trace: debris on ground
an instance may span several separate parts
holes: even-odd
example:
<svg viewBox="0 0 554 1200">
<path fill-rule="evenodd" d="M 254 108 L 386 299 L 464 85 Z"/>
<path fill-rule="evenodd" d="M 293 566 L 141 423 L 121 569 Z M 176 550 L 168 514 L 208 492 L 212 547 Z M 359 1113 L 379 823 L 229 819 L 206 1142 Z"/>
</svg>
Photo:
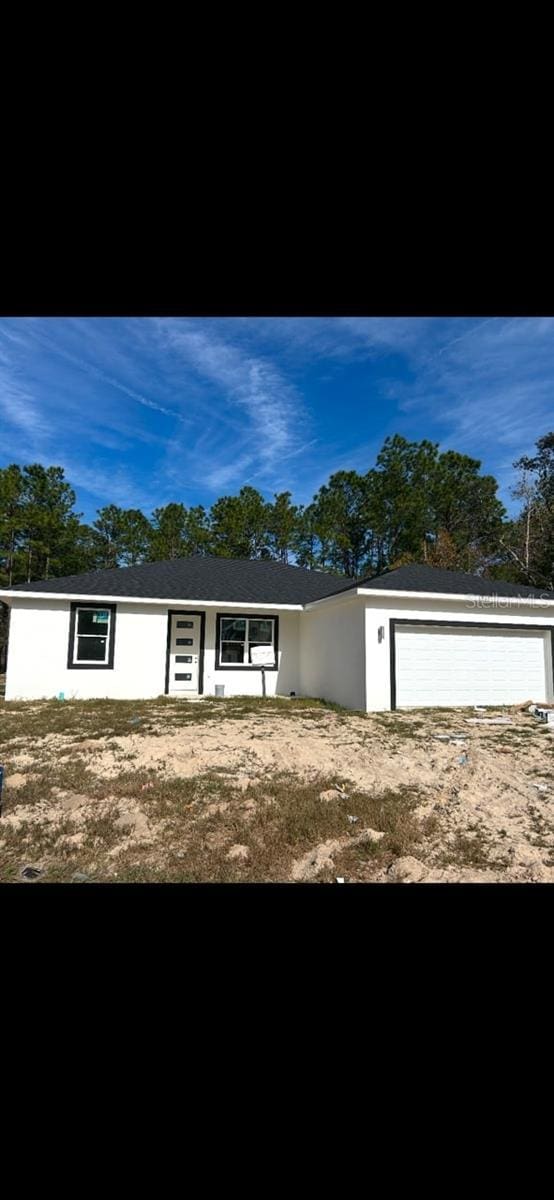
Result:
<svg viewBox="0 0 554 1200">
<path fill-rule="evenodd" d="M 487 725 L 512 725 L 513 721 L 511 717 L 497 716 L 498 717 L 482 718 L 466 718 L 466 723 L 474 725 L 476 724 Z"/>
<path fill-rule="evenodd" d="M 550 724 L 554 723 L 554 710 L 546 707 L 535 707 L 534 714 L 535 718 L 544 723 Z"/>
<path fill-rule="evenodd" d="M 447 743 L 457 745 L 467 745 L 468 734 L 431 734 L 432 738 L 443 743 Z"/>
<path fill-rule="evenodd" d="M 37 867 L 31 865 L 27 865 L 21 869 L 20 876 L 24 879 L 29 880 L 33 880 L 37 878 L 43 874 L 43 868 Z"/>
</svg>

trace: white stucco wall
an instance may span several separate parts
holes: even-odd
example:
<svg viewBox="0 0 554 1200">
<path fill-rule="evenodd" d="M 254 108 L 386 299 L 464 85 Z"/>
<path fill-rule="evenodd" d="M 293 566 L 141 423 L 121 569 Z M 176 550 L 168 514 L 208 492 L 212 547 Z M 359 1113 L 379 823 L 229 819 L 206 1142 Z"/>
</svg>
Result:
<svg viewBox="0 0 554 1200">
<path fill-rule="evenodd" d="M 279 626 L 278 671 L 266 669 L 266 695 L 288 695 L 291 690 L 299 692 L 299 622 L 302 615 L 300 612 L 283 612 L 264 610 L 264 617 L 279 617 Z M 262 695 L 262 677 L 260 671 L 240 670 L 215 670 L 215 662 L 216 614 L 225 611 L 224 606 L 206 610 L 205 650 L 204 661 L 204 694 L 214 694 L 215 684 L 225 685 L 225 695 Z M 253 608 L 250 615 L 259 615 L 259 610 Z M 248 616 L 249 612 L 241 610 L 240 616 Z M 228 611 L 234 611 L 230 605 Z"/>
<path fill-rule="evenodd" d="M 85 699 L 97 697 L 120 698 L 150 698 L 164 692 L 167 630 L 167 611 L 156 606 L 117 604 L 114 662 L 112 670 L 67 669 L 70 614 L 69 601 L 16 600 L 11 607 L 6 686 L 6 699 L 34 699 L 57 696 L 61 692 L 69 699 Z"/>
<path fill-rule="evenodd" d="M 6 700 L 49 698 L 63 692 L 67 700 L 101 697 L 126 699 L 155 697 L 164 693 L 165 681 L 168 609 L 185 609 L 187 604 L 172 603 L 165 606 L 117 602 L 114 660 L 114 669 L 67 669 L 70 614 L 70 602 L 62 600 L 41 601 L 19 599 L 12 602 L 11 610 L 6 687 Z M 278 671 L 266 671 L 266 693 L 288 695 L 291 690 L 299 692 L 299 612 L 268 612 L 263 615 L 279 616 L 279 632 Z M 214 694 L 215 683 L 224 683 L 226 695 L 262 695 L 262 681 L 260 671 L 215 671 L 216 611 L 225 611 L 225 606 L 206 609 L 204 672 L 204 694 Z"/>
<path fill-rule="evenodd" d="M 365 617 L 366 673 L 366 702 L 368 711 L 381 711 L 390 709 L 390 618 L 424 620 L 428 618 L 434 620 L 474 622 L 480 625 L 491 623 L 498 624 L 503 622 L 528 626 L 554 626 L 554 612 L 551 606 L 540 608 L 496 600 L 495 605 L 480 602 L 479 607 L 473 601 L 451 601 L 427 599 L 395 599 L 383 606 L 383 598 L 373 600 L 366 597 Z M 548 696 L 534 698 L 553 700 L 552 662 L 550 648 L 546 638 L 546 656 Z M 378 643 L 378 628 L 382 625 L 386 629 L 383 642 Z"/>
<path fill-rule="evenodd" d="M 476 607 L 471 601 L 358 597 L 330 601 L 303 612 L 265 610 L 268 616 L 279 615 L 279 669 L 266 672 L 267 695 L 296 693 L 331 700 L 351 708 L 378 711 L 390 709 L 390 618 L 473 621 L 479 624 L 503 622 L 554 627 L 554 609 L 504 602 Z M 12 601 L 6 687 L 6 700 L 54 697 L 63 692 L 67 699 L 155 697 L 164 693 L 165 681 L 168 609 L 187 609 L 186 602 L 163 605 L 117 602 L 114 670 L 67 669 L 70 610 L 69 600 L 20 599 Z M 225 684 L 225 695 L 262 695 L 260 671 L 215 670 L 216 612 L 234 611 L 232 605 L 207 608 L 204 667 L 204 694 L 214 694 L 215 684 Z M 554 700 L 551 655 L 547 646 L 547 695 L 536 699 Z M 378 643 L 378 626 L 384 625 L 385 639 Z"/>
<path fill-rule="evenodd" d="M 330 700 L 353 709 L 365 709 L 365 645 L 364 625 L 365 609 L 363 599 L 357 597 L 348 600 L 330 601 L 301 613 L 300 664 L 300 683 L 302 694 Z"/>
</svg>

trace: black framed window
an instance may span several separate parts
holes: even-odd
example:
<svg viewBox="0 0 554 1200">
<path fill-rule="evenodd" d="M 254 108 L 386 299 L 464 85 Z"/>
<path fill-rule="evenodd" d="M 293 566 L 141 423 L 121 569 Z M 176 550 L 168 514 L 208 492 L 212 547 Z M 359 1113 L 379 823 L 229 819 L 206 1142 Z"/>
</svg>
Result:
<svg viewBox="0 0 554 1200">
<path fill-rule="evenodd" d="M 262 667 L 252 662 L 252 650 L 256 647 L 264 647 L 268 652 L 269 662 L 264 664 L 266 670 L 276 670 L 278 666 L 278 624 L 279 620 L 278 616 L 252 615 L 218 614 L 216 626 L 216 669 L 229 670 L 243 669 L 248 670 L 260 670 Z"/>
<path fill-rule="evenodd" d="M 68 669 L 113 669 L 115 638 L 116 604 L 112 604 L 72 602 L 70 610 L 70 625 L 68 655 Z"/>
</svg>

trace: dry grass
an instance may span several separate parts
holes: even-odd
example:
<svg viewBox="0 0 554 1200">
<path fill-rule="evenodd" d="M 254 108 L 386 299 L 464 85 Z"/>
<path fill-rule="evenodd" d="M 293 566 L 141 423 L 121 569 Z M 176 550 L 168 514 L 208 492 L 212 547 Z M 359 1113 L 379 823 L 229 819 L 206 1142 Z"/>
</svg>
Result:
<svg viewBox="0 0 554 1200">
<path fill-rule="evenodd" d="M 246 791 L 237 790 L 233 774 L 223 767 L 192 778 L 165 777 L 163 770 L 135 769 L 134 756 L 120 745 L 129 734 L 152 735 L 216 720 L 219 715 L 239 721 L 283 717 L 313 724 L 330 718 L 347 726 L 356 715 L 317 699 L 265 700 L 243 697 L 188 705 L 169 699 L 139 702 L 48 702 L 4 705 L 4 713 L 18 714 L 2 722 L 0 737 L 6 754 L 14 756 L 20 787 L 5 792 L 4 813 L 7 819 L 0 825 L 0 880 L 20 881 L 22 866 L 31 862 L 42 870 L 36 882 L 71 881 L 77 871 L 96 881 L 252 882 L 289 880 L 293 863 L 313 847 L 329 839 L 344 839 L 345 845 L 367 827 L 386 833 L 382 843 L 375 850 L 375 864 L 387 862 L 399 846 L 411 845 L 411 835 L 418 836 L 418 825 L 412 814 L 418 799 L 417 791 L 406 789 L 378 794 L 363 792 L 339 777 L 319 774 L 307 782 L 290 771 L 279 771 L 262 780 L 252 779 Z M 118 775 L 107 779 L 94 771 L 94 741 L 120 738 L 112 744 L 118 759 Z M 142 821 L 142 836 L 134 837 L 133 820 Z M 240 858 L 227 857 L 231 847 L 241 846 Z M 335 876 L 327 868 L 318 877 L 325 881 Z M 321 800 L 320 793 L 335 790 L 331 799 Z M 256 723 L 251 737 L 264 737 Z M 77 808 L 67 813 L 63 805 L 75 802 Z"/>
<path fill-rule="evenodd" d="M 191 704 L 171 697 L 160 696 L 154 700 L 109 700 L 65 701 L 49 700 L 33 702 L 0 701 L 0 747 L 21 736 L 26 740 L 58 734 L 72 737 L 76 743 L 89 739 L 122 736 L 135 732 L 157 734 L 210 721 L 224 715 L 226 719 L 243 720 L 247 716 L 270 717 L 276 715 L 294 718 L 301 714 L 306 720 L 319 721 L 329 712 L 351 714 L 338 705 L 319 699 L 238 697 L 230 699 L 209 698 Z"/>
<path fill-rule="evenodd" d="M 297 877 L 329 882 L 342 875 L 347 881 L 387 881 L 389 869 L 400 859 L 424 866 L 428 879 L 480 878 L 547 878 L 554 869 L 554 826 L 549 813 L 549 797 L 554 791 L 552 732 L 521 714 L 514 714 L 514 726 L 468 726 L 464 720 L 473 710 L 429 710 L 365 715 L 314 699 L 267 699 L 243 697 L 190 703 L 161 697 L 151 701 L 0 703 L 0 760 L 6 767 L 3 817 L 0 823 L 0 882 L 18 882 L 26 864 L 41 870 L 35 882 L 71 882 L 76 873 L 98 882 L 285 882 Z M 209 747 L 196 774 L 184 777 L 186 766 L 165 759 L 186 743 L 194 763 L 201 763 L 200 749 Z M 468 750 L 436 738 L 445 733 L 466 738 Z M 303 875 L 303 862 L 313 854 L 322 858 Z M 233 764 L 239 729 L 244 749 Z"/>
<path fill-rule="evenodd" d="M 143 881 L 158 879 L 173 882 L 289 881 L 294 861 L 315 845 L 332 838 L 348 841 L 367 827 L 386 833 L 376 850 L 375 863 L 380 866 L 419 839 L 419 826 L 412 813 L 419 797 L 407 791 L 370 795 L 346 789 L 343 780 L 321 777 L 309 784 L 286 772 L 238 793 L 218 773 L 191 779 L 161 779 L 155 772 L 124 772 L 115 780 L 87 779 L 88 802 L 76 825 L 74 816 L 61 813 L 58 820 L 2 828 L 4 845 L 0 853 L 0 879 L 16 882 L 25 860 L 42 867 L 41 881 L 69 881 L 77 870 L 96 880 Z M 143 843 L 134 839 L 126 848 L 116 821 L 139 799 L 152 835 Z M 34 782 L 18 792 L 8 811 L 12 813 L 44 798 L 46 785 Z M 58 779 L 63 786 L 84 787 L 82 770 L 62 768 Z M 226 856 L 234 844 L 245 848 L 244 857 L 236 860 Z M 321 799 L 319 793 L 336 789 L 333 799 Z M 334 877 L 333 872 L 325 869 L 320 876 L 323 881 Z M 80 838 L 78 846 L 66 840 L 77 832 Z"/>
<path fill-rule="evenodd" d="M 491 842 L 478 825 L 474 825 L 465 832 L 457 831 L 438 855 L 437 862 L 443 867 L 454 866 L 472 868 L 486 868 L 502 866 L 502 862 L 492 852 Z"/>
</svg>

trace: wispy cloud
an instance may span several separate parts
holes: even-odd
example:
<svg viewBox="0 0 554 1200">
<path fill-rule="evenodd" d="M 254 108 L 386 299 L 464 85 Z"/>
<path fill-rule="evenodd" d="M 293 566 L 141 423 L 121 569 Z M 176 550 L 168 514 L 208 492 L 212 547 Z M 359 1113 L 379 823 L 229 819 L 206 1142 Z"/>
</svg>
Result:
<svg viewBox="0 0 554 1200">
<path fill-rule="evenodd" d="M 29 389 L 19 383 L 11 371 L 9 358 L 5 356 L 0 371 L 0 410 L 4 420 L 11 429 L 24 437 L 27 444 L 41 446 L 45 439 L 49 440 L 52 430 L 46 413 L 42 410 Z"/>
<path fill-rule="evenodd" d="M 482 459 L 484 469 L 498 475 L 506 499 L 513 476 L 512 463 L 554 424 L 554 318 L 284 318 L 274 319 L 89 318 L 0 320 L 0 462 L 38 460 L 62 465 L 88 508 L 107 501 L 149 508 L 173 499 L 210 504 L 221 492 L 233 492 L 248 481 L 270 497 L 274 491 L 291 490 L 296 501 L 307 502 L 332 471 L 343 469 L 368 470 L 386 435 L 397 431 L 417 440 L 424 436 Z"/>
<path fill-rule="evenodd" d="M 489 319 L 446 344 L 437 355 L 424 360 L 417 381 L 407 388 L 401 407 L 412 414 L 426 414 L 434 423 L 448 427 L 452 438 L 476 450 L 487 451 L 498 446 L 519 448 L 525 445 L 530 446 L 554 419 L 554 323 L 548 328 L 542 323 L 523 318 L 506 321 Z"/>
<path fill-rule="evenodd" d="M 117 379 L 107 374 L 85 359 L 70 352 L 52 338 L 46 335 L 42 329 L 29 327 L 27 331 L 29 337 L 34 339 L 54 354 L 64 359 L 88 375 L 128 396 L 139 404 L 153 411 L 182 420 L 180 412 L 167 408 L 155 401 L 144 396 L 130 388 Z"/>
<path fill-rule="evenodd" d="M 162 347 L 175 353 L 186 369 L 192 369 L 203 382 L 215 390 L 218 398 L 218 411 L 212 410 L 212 418 L 215 428 L 208 461 L 202 456 L 198 463 L 200 444 L 195 445 L 195 473 L 200 467 L 207 485 L 215 489 L 240 481 L 251 468 L 256 467 L 256 476 L 263 478 L 299 449 L 301 435 L 306 427 L 303 398 L 297 389 L 269 359 L 245 351 L 209 329 L 199 327 L 191 322 L 176 320 L 157 320 L 156 329 Z M 217 429 L 222 417 L 234 430 L 234 445 L 230 444 L 228 437 L 221 439 Z M 174 444 L 171 453 L 180 448 Z M 184 439 L 179 438 L 181 448 Z"/>
</svg>

